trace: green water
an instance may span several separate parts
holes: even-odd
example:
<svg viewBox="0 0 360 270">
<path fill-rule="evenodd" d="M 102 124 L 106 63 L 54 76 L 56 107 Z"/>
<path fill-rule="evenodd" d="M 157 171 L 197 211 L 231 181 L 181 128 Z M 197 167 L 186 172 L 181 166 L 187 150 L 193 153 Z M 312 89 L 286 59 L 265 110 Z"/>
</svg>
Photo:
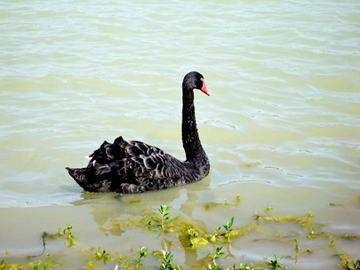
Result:
<svg viewBox="0 0 360 270">
<path fill-rule="evenodd" d="M 346 254 L 350 260 L 360 259 L 360 88 L 360 4 L 357 0 L 335 1 L 271 1 L 267 0 L 241 1 L 136 1 L 119 3 L 112 1 L 68 1 L 52 2 L 40 1 L 5 1 L 0 12 L 0 169 L 0 261 L 35 262 L 39 257 L 25 258 L 42 252 L 42 232 L 55 232 L 71 223 L 77 238 L 74 246 L 68 247 L 60 240 L 48 241 L 46 252 L 58 257 L 52 269 L 78 269 L 87 264 L 98 247 L 118 256 L 137 251 L 139 245 L 149 247 L 149 253 L 163 249 L 173 252 L 175 263 L 188 270 L 195 266 L 205 269 L 206 255 L 215 249 L 212 244 L 194 250 L 183 246 L 175 233 L 158 238 L 158 234 L 130 225 L 116 226 L 130 218 L 141 220 L 143 210 L 148 214 L 156 212 L 160 204 L 172 205 L 171 214 L 179 217 L 179 222 L 187 221 L 209 233 L 233 217 L 235 230 L 247 224 L 257 223 L 257 228 L 233 239 L 229 257 L 217 261 L 224 266 L 242 263 L 261 265 L 274 259 L 274 254 L 283 258 L 280 263 L 292 269 L 340 269 L 340 255 Z M 200 138 L 211 162 L 211 175 L 197 183 L 164 191 L 115 198 L 116 194 L 86 194 L 67 174 L 64 168 L 86 166 L 85 157 L 106 140 L 110 141 L 120 135 L 129 140 L 141 140 L 161 148 L 179 158 L 184 158 L 181 140 L 181 84 L 183 76 L 192 69 L 201 72 L 211 93 L 210 98 L 197 91 L 195 105 Z M 308 240 L 309 228 L 294 222 L 270 222 L 253 220 L 255 210 L 263 217 L 303 217 L 312 210 L 314 223 L 327 223 L 314 229 L 318 236 Z M 208 202 L 234 201 L 237 194 L 241 195 L 241 204 L 206 208 Z M 159 269 L 161 262 L 154 256 L 142 263 L 144 269 Z M 106 263 L 96 262 L 96 266 L 112 269 L 121 262 L 114 259 Z M 298 237 L 300 250 L 296 253 L 292 239 Z M 333 240 L 337 249 L 328 246 Z M 266 210 L 269 203 L 273 210 Z"/>
</svg>

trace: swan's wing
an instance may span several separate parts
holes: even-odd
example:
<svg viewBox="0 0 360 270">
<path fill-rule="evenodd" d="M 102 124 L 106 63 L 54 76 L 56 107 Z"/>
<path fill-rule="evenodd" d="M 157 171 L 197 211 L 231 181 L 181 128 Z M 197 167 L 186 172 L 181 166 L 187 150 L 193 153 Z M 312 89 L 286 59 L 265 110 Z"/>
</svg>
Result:
<svg viewBox="0 0 360 270">
<path fill-rule="evenodd" d="M 90 155 L 91 160 L 89 162 L 87 168 L 81 169 L 75 169 L 67 168 L 70 174 L 84 189 L 88 191 L 107 192 L 112 191 L 124 193 L 136 193 L 151 190 L 157 190 L 183 184 L 187 181 L 187 174 L 185 168 L 188 164 L 182 162 L 158 148 L 138 141 L 125 141 L 122 137 L 118 137 L 113 143 L 104 142 L 101 146 Z"/>
<path fill-rule="evenodd" d="M 126 141 L 121 137 L 116 138 L 113 143 L 109 143 L 105 140 L 102 145 L 89 156 L 90 159 L 88 167 L 92 164 L 98 163 L 103 164 L 107 164 L 112 162 L 118 160 L 118 161 L 123 159 L 135 157 L 139 157 L 141 155 L 150 155 L 158 153 L 161 154 L 165 152 L 158 148 L 139 141 Z"/>
<path fill-rule="evenodd" d="M 97 161 L 90 162 L 86 170 L 81 172 L 85 176 L 82 178 L 73 176 L 78 183 L 88 191 L 95 191 L 106 192 L 113 191 L 123 193 L 136 193 L 167 188 L 178 185 L 185 184 L 185 180 L 183 172 L 184 164 L 180 161 L 166 153 L 153 153 L 150 155 L 142 155 L 126 158 L 119 160 L 113 160 L 106 164 L 102 164 Z"/>
</svg>

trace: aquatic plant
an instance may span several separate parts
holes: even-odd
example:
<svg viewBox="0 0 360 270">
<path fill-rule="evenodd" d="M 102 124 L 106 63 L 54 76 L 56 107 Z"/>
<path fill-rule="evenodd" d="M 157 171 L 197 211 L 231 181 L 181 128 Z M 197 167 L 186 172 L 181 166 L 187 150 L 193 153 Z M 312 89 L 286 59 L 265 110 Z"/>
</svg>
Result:
<svg viewBox="0 0 360 270">
<path fill-rule="evenodd" d="M 137 258 L 137 257 L 133 255 L 133 257 L 136 261 L 136 265 L 135 268 L 138 269 L 139 269 L 140 263 L 143 261 L 148 260 L 146 259 L 147 251 L 148 249 L 144 247 L 139 246 L 139 258 Z"/>
<path fill-rule="evenodd" d="M 59 228 L 57 233 L 51 233 L 43 232 L 42 236 L 41 236 L 43 240 L 43 249 L 44 247 L 43 254 L 45 251 L 46 245 L 46 241 L 49 239 L 62 238 L 67 241 L 67 245 L 65 242 L 64 244 L 68 247 L 70 247 L 74 245 L 74 240 L 75 238 L 73 234 L 75 234 L 72 230 L 73 227 L 72 226 L 68 224 L 66 228 L 63 229 Z"/>
<path fill-rule="evenodd" d="M 193 269 L 242 270 L 247 270 L 254 269 L 247 265 L 240 264 L 239 266 L 223 267 L 217 261 L 222 255 L 224 259 L 232 256 L 229 249 L 231 240 L 257 228 L 267 222 L 276 222 L 281 223 L 292 222 L 309 231 L 306 237 L 310 239 L 315 236 L 325 238 L 331 241 L 327 248 L 332 248 L 341 259 L 341 265 L 347 270 L 360 269 L 360 261 L 350 261 L 346 255 L 334 244 L 334 239 L 344 238 L 357 240 L 359 236 L 346 234 L 340 236 L 335 234 L 319 232 L 315 233 L 313 229 L 326 225 L 325 223 L 313 223 L 311 220 L 313 216 L 311 210 L 302 217 L 289 216 L 283 217 L 265 217 L 255 212 L 257 221 L 251 221 L 239 228 L 234 228 L 234 217 L 227 221 L 221 227 L 214 226 L 214 233 L 209 233 L 195 226 L 189 222 L 182 221 L 172 217 L 169 212 L 172 206 L 167 206 L 163 204 L 157 209 L 158 211 L 146 216 L 144 209 L 142 210 L 142 219 L 130 218 L 123 220 L 115 220 L 111 221 L 111 230 L 125 230 L 126 227 L 132 230 L 143 230 L 147 227 L 152 231 L 151 221 L 156 221 L 156 227 L 163 232 L 167 233 L 170 239 L 166 239 L 163 234 L 161 240 L 162 247 L 166 250 L 175 245 L 178 248 L 188 249 L 192 252 L 201 247 L 199 251 L 203 252 L 211 241 L 214 245 L 214 250 L 201 260 L 202 264 Z M 99 265 L 101 259 L 105 265 L 107 261 L 118 264 L 115 269 L 148 269 L 142 264 L 146 259 L 148 248 L 140 246 L 138 252 L 122 255 L 117 255 L 111 252 L 112 255 L 104 250 L 91 248 L 89 252 L 82 248 L 83 255 L 88 252 L 86 262 L 82 268 L 85 269 L 98 268 L 106 268 Z M 33 263 L 15 263 L 7 264 L 4 259 L 0 263 L 0 269 L 32 269 L 36 270 L 49 268 L 51 262 L 51 267 L 58 267 L 48 252 L 45 257 L 44 252 L 39 256 L 43 256 Z M 58 238 L 65 240 L 65 246 L 70 247 L 74 244 L 74 233 L 70 224 L 64 229 L 59 228 L 58 232 L 54 234 L 44 232 L 42 235 L 44 248 L 47 240 Z M 162 260 L 160 269 L 165 270 L 177 270 L 182 269 L 178 266 L 174 266 L 172 261 L 174 254 L 163 251 L 152 251 L 152 255 Z M 295 265 L 297 261 L 299 246 L 299 236 L 288 238 L 288 235 L 283 236 L 279 234 L 267 239 L 271 241 L 295 242 Z M 274 259 L 263 263 L 265 267 L 255 268 L 258 269 L 281 269 L 280 258 L 274 255 Z M 223 244 L 228 243 L 228 253 L 227 255 L 222 251 L 223 247 L 215 247 L 216 243 Z M 174 237 L 179 238 L 179 243 L 173 242 Z M 312 253 L 312 250 L 308 249 L 303 253 Z M 8 252 L 4 252 L 4 256 L 8 256 Z M 220 230 L 225 229 L 225 232 Z"/>
<path fill-rule="evenodd" d="M 253 270 L 255 269 L 251 267 L 246 264 L 244 265 L 243 266 L 241 263 L 239 267 L 235 267 L 235 264 L 232 268 L 231 266 L 229 270 Z"/>
<path fill-rule="evenodd" d="M 223 268 L 218 265 L 214 266 L 215 265 L 208 264 L 206 269 L 209 270 L 222 270 Z"/>
<path fill-rule="evenodd" d="M 101 260 L 101 258 L 104 262 L 105 263 L 108 259 L 110 255 L 109 253 L 104 250 L 101 253 L 100 250 L 100 246 L 96 251 L 94 256 L 97 260 Z"/>
<path fill-rule="evenodd" d="M 205 204 L 205 208 L 206 210 L 210 210 L 212 208 L 216 206 L 235 206 L 240 204 L 240 200 L 241 198 L 240 194 L 237 194 L 235 201 L 233 203 L 229 203 L 225 198 L 225 202 L 224 203 L 214 202 L 210 202 Z"/>
<path fill-rule="evenodd" d="M 194 239 L 196 239 L 198 235 L 198 234 L 195 230 L 191 228 L 192 229 L 188 229 L 188 232 L 187 230 L 189 237 L 190 245 L 193 246 L 197 245 L 196 244 L 194 241 Z"/>
<path fill-rule="evenodd" d="M 160 268 L 160 270 L 180 270 L 182 269 L 178 266 L 174 267 L 171 261 L 174 255 L 169 252 L 162 250 L 162 256 L 163 254 L 162 260 L 162 264 Z"/>
<path fill-rule="evenodd" d="M 232 226 L 234 221 L 234 217 L 232 217 L 228 223 L 226 220 L 226 224 L 222 226 L 225 228 L 226 232 L 225 236 L 227 239 L 228 244 L 230 244 L 230 232 L 234 229 L 231 229 Z"/>
<path fill-rule="evenodd" d="M 315 234 L 315 233 L 311 227 L 310 226 L 310 230 L 308 235 L 307 236 L 308 239 L 311 239 Z"/>
<path fill-rule="evenodd" d="M 221 227 L 214 226 L 214 233 L 210 239 L 208 240 L 211 242 L 215 244 L 216 243 L 216 239 L 219 235 L 219 229 L 220 231 Z"/>
<path fill-rule="evenodd" d="M 270 263 L 269 263 L 272 268 L 270 269 L 274 269 L 274 270 L 282 267 L 281 263 L 280 265 L 279 262 L 280 258 L 278 257 L 274 254 L 274 258 L 275 256 L 274 260 L 270 260 Z"/>
<path fill-rule="evenodd" d="M 352 259 L 351 263 L 347 258 L 346 256 L 346 260 L 345 269 L 350 270 L 359 270 L 360 268 L 360 260 L 354 261 Z"/>
<path fill-rule="evenodd" d="M 159 206 L 158 210 L 160 214 L 160 218 L 154 217 L 155 221 L 159 222 L 161 223 L 157 226 L 161 228 L 161 232 L 167 233 L 170 231 L 165 229 L 165 223 L 170 221 L 172 219 L 172 215 L 171 215 L 167 212 L 173 207 L 171 206 L 166 206 L 163 204 L 164 205 L 160 205 L 160 208 Z M 176 216 L 175 220 L 177 218 Z"/>
<path fill-rule="evenodd" d="M 216 262 L 216 258 L 218 258 L 220 256 L 226 255 L 224 254 L 226 253 L 222 252 L 222 248 L 224 247 L 217 247 L 215 252 L 213 256 L 212 257 L 212 266 L 217 266 Z M 214 269 L 212 268 L 211 268 L 209 269 Z"/>
<path fill-rule="evenodd" d="M 297 237 L 294 239 L 295 243 L 295 250 L 298 251 L 299 250 L 298 241 L 298 237 Z"/>
</svg>

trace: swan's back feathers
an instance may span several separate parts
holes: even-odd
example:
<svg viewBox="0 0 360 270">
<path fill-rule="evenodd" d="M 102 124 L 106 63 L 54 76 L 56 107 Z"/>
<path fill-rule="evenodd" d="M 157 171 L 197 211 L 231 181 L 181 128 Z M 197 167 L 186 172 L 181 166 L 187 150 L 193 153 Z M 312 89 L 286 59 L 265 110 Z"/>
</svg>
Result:
<svg viewBox="0 0 360 270">
<path fill-rule="evenodd" d="M 200 172 L 190 163 L 186 162 L 182 162 L 158 148 L 139 141 L 126 141 L 120 136 L 112 143 L 104 142 L 101 146 L 90 155 L 90 160 L 87 167 L 83 169 L 75 169 L 67 168 L 68 172 L 77 182 L 82 187 L 87 191 L 105 192 L 136 193 L 167 188 L 188 183 L 200 178 Z"/>
</svg>

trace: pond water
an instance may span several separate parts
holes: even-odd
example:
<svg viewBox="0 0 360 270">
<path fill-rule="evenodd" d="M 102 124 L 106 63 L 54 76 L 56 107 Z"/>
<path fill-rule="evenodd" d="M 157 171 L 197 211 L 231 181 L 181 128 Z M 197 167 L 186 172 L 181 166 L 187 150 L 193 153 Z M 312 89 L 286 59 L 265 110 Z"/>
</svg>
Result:
<svg viewBox="0 0 360 270">
<path fill-rule="evenodd" d="M 278 256 L 281 264 L 292 269 L 341 269 L 347 261 L 360 259 L 360 50 L 360 2 L 356 0 L 298 1 L 243 0 L 239 1 L 122 1 L 19 1 L 2 2 L 0 32 L 0 145 L 1 149 L 0 206 L 0 260 L 6 269 L 14 266 L 32 269 L 31 261 L 48 261 L 53 269 L 87 269 L 92 262 L 97 269 L 125 268 L 127 258 L 132 268 L 136 263 L 131 254 L 138 256 L 139 245 L 148 248 L 147 260 L 141 263 L 141 269 L 160 269 L 161 261 L 156 254 L 162 250 L 174 254 L 173 261 L 184 269 L 205 269 L 210 260 L 207 255 L 221 245 L 226 253 L 215 260 L 224 267 L 242 263 L 262 267 Z M 200 137 L 211 163 L 211 175 L 197 183 L 163 191 L 120 197 L 116 194 L 87 194 L 70 178 L 64 167 L 84 167 L 87 162 L 83 157 L 91 153 L 105 140 L 110 141 L 120 135 L 129 140 L 140 140 L 159 147 L 179 158 L 184 159 L 181 138 L 181 83 L 184 75 L 193 69 L 203 73 L 211 97 L 195 92 L 195 107 Z M 216 243 L 192 247 L 184 240 L 187 223 L 198 234 L 214 234 L 214 226 L 222 226 L 234 216 L 233 235 L 230 246 L 220 235 Z M 168 234 L 152 231 L 158 224 L 154 218 L 149 230 L 142 220 L 154 214 L 162 203 L 171 207 L 170 214 L 178 219 L 166 225 L 172 228 Z M 43 255 L 43 232 L 54 233 L 70 224 L 75 235 L 73 246 L 67 238 L 46 239 L 46 249 Z M 111 254 L 107 260 L 98 260 L 93 256 L 98 248 Z M 212 202 L 222 203 L 226 201 L 229 205 L 208 205 Z M 298 251 L 294 239 L 298 239 Z"/>
</svg>

